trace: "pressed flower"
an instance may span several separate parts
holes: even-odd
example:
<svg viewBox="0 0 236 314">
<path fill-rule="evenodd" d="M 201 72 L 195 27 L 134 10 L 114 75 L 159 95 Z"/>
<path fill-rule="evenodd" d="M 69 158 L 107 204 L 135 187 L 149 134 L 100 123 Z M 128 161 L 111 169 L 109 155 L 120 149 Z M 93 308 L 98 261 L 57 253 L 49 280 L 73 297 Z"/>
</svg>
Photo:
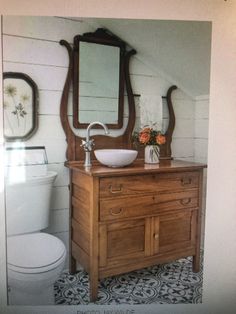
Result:
<svg viewBox="0 0 236 314">
<path fill-rule="evenodd" d="M 14 97 L 17 93 L 17 88 L 14 86 L 10 84 L 8 85 L 4 88 L 4 93 L 9 96 Z"/>
<path fill-rule="evenodd" d="M 22 94 L 20 98 L 22 102 L 23 103 L 27 103 L 25 102 L 29 101 L 30 97 L 28 96 L 30 95 L 24 94 L 23 95 Z"/>
<path fill-rule="evenodd" d="M 20 102 L 16 107 L 15 105 L 15 110 L 11 112 L 13 113 L 11 114 L 17 115 L 18 117 L 18 115 L 23 118 L 24 118 L 24 117 L 27 113 L 24 108 L 24 107 Z"/>
</svg>

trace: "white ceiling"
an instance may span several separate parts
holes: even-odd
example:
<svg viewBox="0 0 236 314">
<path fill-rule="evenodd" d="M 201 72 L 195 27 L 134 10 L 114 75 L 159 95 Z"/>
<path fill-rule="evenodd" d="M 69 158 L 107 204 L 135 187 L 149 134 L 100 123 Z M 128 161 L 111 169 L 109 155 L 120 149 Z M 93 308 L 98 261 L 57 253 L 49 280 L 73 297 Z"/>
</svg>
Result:
<svg viewBox="0 0 236 314">
<path fill-rule="evenodd" d="M 96 27 L 102 27 L 106 28 L 126 42 L 137 51 L 136 57 L 153 70 L 154 73 L 161 75 L 172 83 L 176 85 L 192 97 L 209 94 L 210 61 L 211 41 L 211 22 L 181 21 L 147 20 L 111 19 L 96 19 L 84 19 L 88 23 Z"/>
</svg>

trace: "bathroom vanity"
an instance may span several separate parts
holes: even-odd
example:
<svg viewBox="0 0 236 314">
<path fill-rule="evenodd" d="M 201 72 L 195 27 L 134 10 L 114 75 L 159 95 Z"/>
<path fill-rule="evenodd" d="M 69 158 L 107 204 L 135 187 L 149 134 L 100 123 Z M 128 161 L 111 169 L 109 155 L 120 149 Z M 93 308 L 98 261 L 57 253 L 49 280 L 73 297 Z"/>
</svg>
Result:
<svg viewBox="0 0 236 314">
<path fill-rule="evenodd" d="M 178 161 L 163 161 L 158 165 L 145 165 L 141 162 L 137 162 L 126 168 L 108 168 L 97 165 L 87 169 L 83 166 L 73 162 L 68 164 L 71 171 L 71 240 L 72 272 L 76 271 L 76 260 L 80 263 L 90 275 L 91 300 L 95 300 L 97 296 L 98 279 L 138 269 L 156 264 L 169 262 L 182 257 L 193 256 L 193 271 L 199 272 L 201 211 L 203 164 Z"/>
<path fill-rule="evenodd" d="M 126 50 L 126 44 L 108 31 L 99 28 L 96 32 L 75 36 L 73 50 L 69 43 L 63 40 L 59 43 L 67 48 L 69 59 L 69 66 L 61 100 L 60 116 L 67 142 L 66 165 L 70 170 L 70 272 L 76 272 L 76 262 L 83 266 L 89 274 L 90 279 L 91 301 L 97 300 L 98 279 L 131 271 L 156 264 L 169 262 L 182 257 L 193 256 L 193 270 L 199 272 L 201 215 L 201 207 L 204 164 L 172 160 L 171 148 L 172 136 L 175 124 L 175 117 L 170 94 L 178 87 L 172 86 L 168 89 L 166 97 L 168 109 L 169 122 L 165 133 L 166 143 L 160 147 L 160 163 L 152 165 L 143 163 L 144 147 L 134 147 L 132 136 L 136 119 L 134 96 L 131 85 L 129 70 L 129 63 L 132 56 L 137 52 L 133 49 Z M 79 79 L 79 64 L 84 64 L 84 55 L 81 51 L 87 43 L 90 50 L 98 49 L 97 45 L 111 46 L 116 50 L 114 62 L 119 80 L 116 92 L 118 96 L 115 114 L 116 123 L 106 119 L 107 115 L 105 111 L 99 116 L 109 129 L 121 129 L 124 121 L 124 97 L 128 98 L 128 120 L 122 134 L 113 136 L 99 134 L 93 135 L 93 140 L 89 140 L 89 128 L 97 123 L 83 119 L 82 100 L 79 91 L 83 89 L 83 80 Z M 138 159 L 131 165 L 121 168 L 111 168 L 99 165 L 91 148 L 94 140 L 97 149 L 138 149 Z M 71 81 L 73 85 L 73 127 L 68 115 L 68 103 Z M 76 133 L 76 129 L 87 128 L 86 140 Z M 92 165 L 86 168 L 85 155 L 91 157 Z M 92 89 L 87 96 L 94 94 Z M 126 89 L 127 96 L 123 95 Z M 100 77 L 96 72 L 95 77 Z M 89 72 L 95 69 L 91 68 Z"/>
</svg>

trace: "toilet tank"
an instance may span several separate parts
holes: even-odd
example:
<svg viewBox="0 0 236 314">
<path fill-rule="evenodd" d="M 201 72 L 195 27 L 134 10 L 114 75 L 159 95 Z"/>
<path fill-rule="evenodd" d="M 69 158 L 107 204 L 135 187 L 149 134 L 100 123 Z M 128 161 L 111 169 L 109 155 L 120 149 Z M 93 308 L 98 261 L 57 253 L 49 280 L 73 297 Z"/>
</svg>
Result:
<svg viewBox="0 0 236 314">
<path fill-rule="evenodd" d="M 57 175 L 56 172 L 48 171 L 47 168 L 47 162 L 46 158 L 34 157 L 29 158 L 25 157 L 23 163 L 21 160 L 21 164 L 14 164 L 8 161 L 5 170 L 5 180 L 6 202 L 7 234 L 8 236 L 13 235 L 36 232 L 48 227 L 49 223 L 50 199 L 51 201 L 52 187 L 53 183 Z M 28 156 L 30 153 L 30 149 L 23 153 Z M 14 160 L 14 159 L 11 155 L 11 159 Z"/>
</svg>

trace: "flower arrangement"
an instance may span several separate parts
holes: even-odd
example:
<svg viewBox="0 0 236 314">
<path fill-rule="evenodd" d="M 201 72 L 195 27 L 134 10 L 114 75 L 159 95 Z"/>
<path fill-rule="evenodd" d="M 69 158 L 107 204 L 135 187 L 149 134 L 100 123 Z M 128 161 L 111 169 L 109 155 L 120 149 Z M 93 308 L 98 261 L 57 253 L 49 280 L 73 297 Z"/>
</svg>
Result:
<svg viewBox="0 0 236 314">
<path fill-rule="evenodd" d="M 133 137 L 134 142 L 136 145 L 140 144 L 145 146 L 145 163 L 159 163 L 159 158 L 160 152 L 159 147 L 164 144 L 166 143 L 166 139 L 165 135 L 162 134 L 161 131 L 155 130 L 154 127 L 145 126 L 138 132 L 134 132 Z"/>
<path fill-rule="evenodd" d="M 138 143 L 142 145 L 157 145 L 159 146 L 165 144 L 166 141 L 166 137 L 160 132 L 162 131 L 158 131 L 151 127 L 146 126 L 138 132 L 134 132 L 133 138 L 135 143 L 138 144 Z"/>
</svg>

